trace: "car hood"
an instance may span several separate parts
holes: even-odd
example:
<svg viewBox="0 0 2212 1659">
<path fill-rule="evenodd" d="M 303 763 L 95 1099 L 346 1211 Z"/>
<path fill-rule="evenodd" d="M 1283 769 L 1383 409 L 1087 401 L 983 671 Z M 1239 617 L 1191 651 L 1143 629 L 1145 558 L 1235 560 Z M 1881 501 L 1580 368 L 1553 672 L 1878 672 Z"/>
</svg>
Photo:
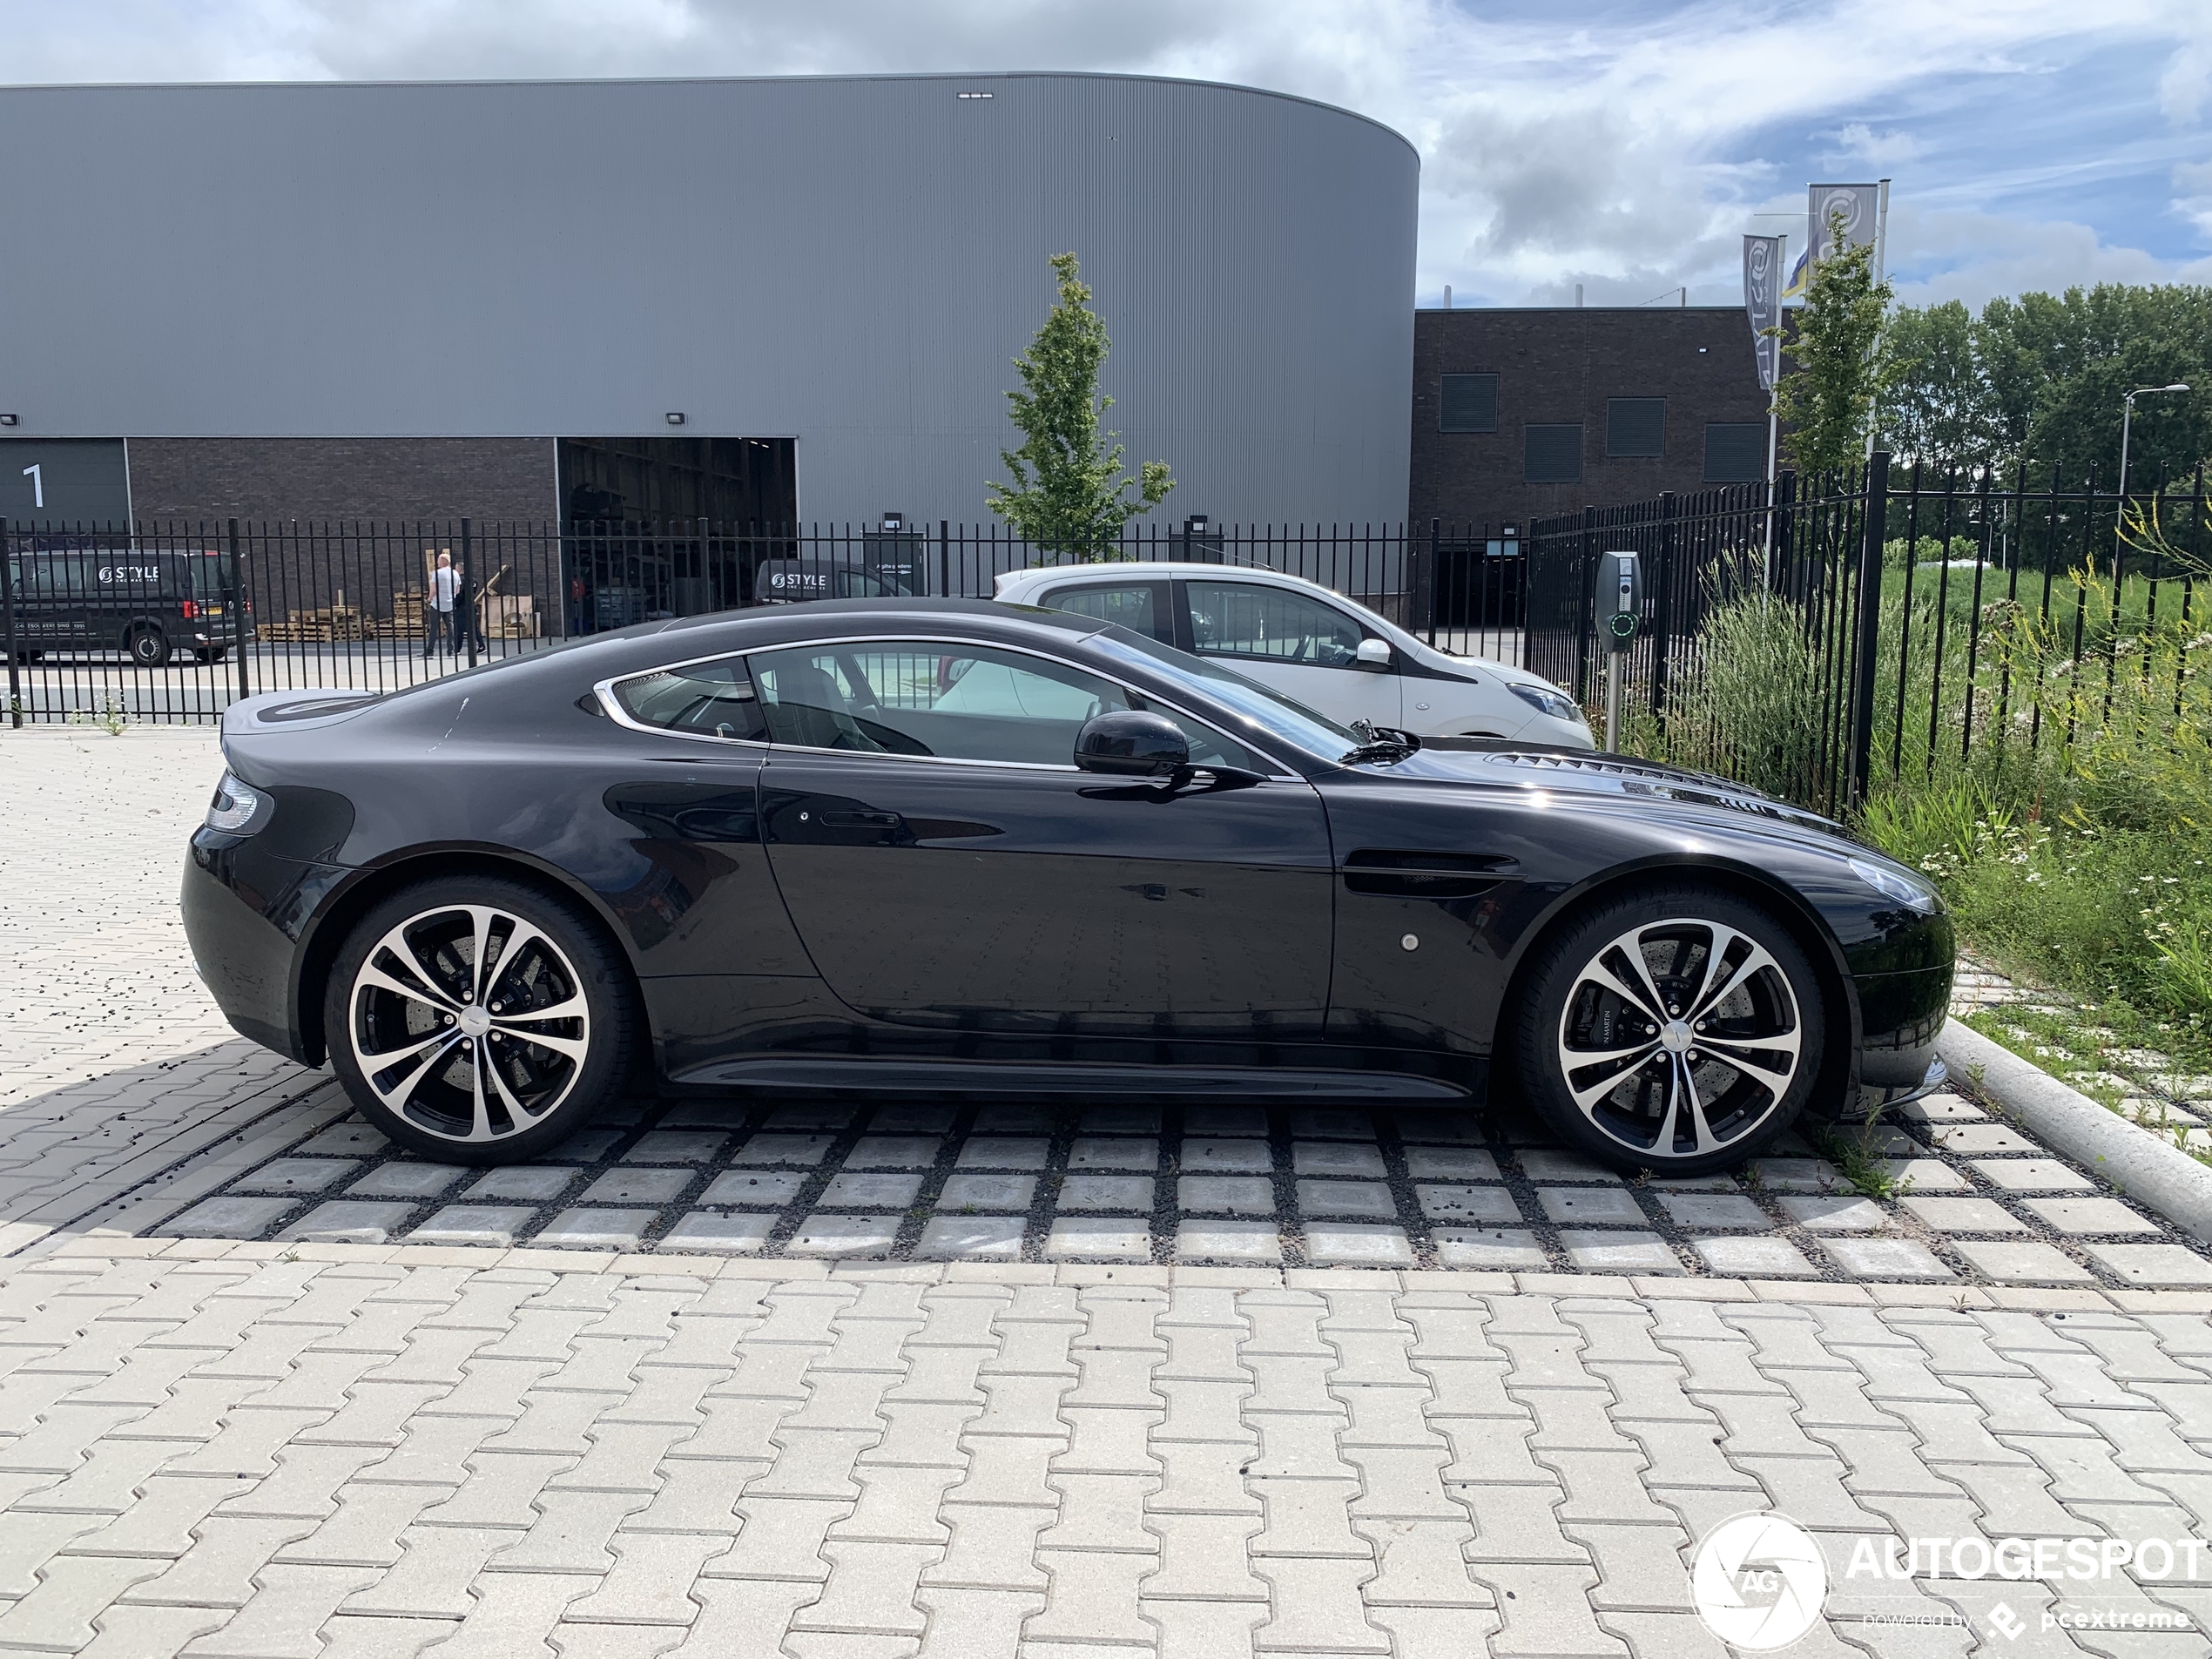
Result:
<svg viewBox="0 0 2212 1659">
<path fill-rule="evenodd" d="M 1554 748 L 1501 744 L 1424 749 L 1386 769 L 1392 775 L 1408 779 L 1423 778 L 1564 793 L 1646 810 L 1662 803 L 1798 831 L 1855 847 L 1858 844 L 1841 824 L 1819 814 L 1774 799 L 1749 786 L 1681 768 L 1620 756 Z"/>
</svg>

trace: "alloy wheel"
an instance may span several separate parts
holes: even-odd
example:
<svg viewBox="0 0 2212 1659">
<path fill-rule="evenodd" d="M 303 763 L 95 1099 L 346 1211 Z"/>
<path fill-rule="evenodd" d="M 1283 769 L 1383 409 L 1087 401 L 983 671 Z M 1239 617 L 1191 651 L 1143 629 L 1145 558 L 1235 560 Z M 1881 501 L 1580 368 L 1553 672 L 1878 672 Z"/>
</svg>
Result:
<svg viewBox="0 0 2212 1659">
<path fill-rule="evenodd" d="M 534 923 L 499 907 L 451 904 L 421 912 L 390 928 L 367 954 L 350 988 L 348 1035 L 361 1075 L 383 1107 L 426 1132 L 452 1142 L 481 1143 L 508 1139 L 543 1123 L 572 1093 L 590 1051 L 591 1022 L 581 978 L 565 954 Z"/>
<path fill-rule="evenodd" d="M 1766 1122 L 1789 1093 L 1802 1061 L 1802 1015 L 1788 975 L 1766 946 L 1737 927 L 1708 919 L 1681 917 L 1644 923 L 1610 941 L 1580 969 L 1567 996 L 1557 1035 L 1557 1060 L 1569 1096 L 1590 1125 L 1625 1151 L 1655 1160 L 1685 1159 L 1724 1150 Z"/>
</svg>

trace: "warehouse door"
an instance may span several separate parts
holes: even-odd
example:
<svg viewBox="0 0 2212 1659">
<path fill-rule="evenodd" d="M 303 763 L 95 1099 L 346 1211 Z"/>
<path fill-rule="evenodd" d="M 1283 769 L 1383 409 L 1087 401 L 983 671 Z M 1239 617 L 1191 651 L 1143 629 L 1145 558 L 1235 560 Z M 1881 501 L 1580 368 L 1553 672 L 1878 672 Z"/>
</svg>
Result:
<svg viewBox="0 0 2212 1659">
<path fill-rule="evenodd" d="M 558 475 L 564 524 L 572 631 L 595 631 L 664 617 L 705 614 L 750 603 L 750 575 L 763 558 L 781 556 L 797 519 L 793 440 L 787 438 L 563 438 L 558 442 Z"/>
</svg>

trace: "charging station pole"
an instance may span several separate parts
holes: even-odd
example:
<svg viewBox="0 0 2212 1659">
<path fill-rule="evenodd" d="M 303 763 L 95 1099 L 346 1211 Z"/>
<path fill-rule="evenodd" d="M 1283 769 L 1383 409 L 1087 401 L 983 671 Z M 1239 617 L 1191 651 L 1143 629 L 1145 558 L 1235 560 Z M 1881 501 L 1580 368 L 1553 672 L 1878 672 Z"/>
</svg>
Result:
<svg viewBox="0 0 2212 1659">
<path fill-rule="evenodd" d="M 1625 655 L 1640 631 L 1640 616 L 1642 600 L 1639 555 L 1634 551 L 1611 550 L 1599 556 L 1595 613 L 1603 619 L 1608 647 L 1604 745 L 1607 752 L 1618 752 L 1620 736 L 1620 695 Z"/>
</svg>

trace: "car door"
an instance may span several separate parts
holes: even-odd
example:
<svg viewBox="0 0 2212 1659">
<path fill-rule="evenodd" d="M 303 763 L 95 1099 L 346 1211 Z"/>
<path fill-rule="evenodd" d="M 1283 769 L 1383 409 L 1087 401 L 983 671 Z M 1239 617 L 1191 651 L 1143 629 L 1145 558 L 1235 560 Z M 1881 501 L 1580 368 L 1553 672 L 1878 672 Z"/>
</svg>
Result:
<svg viewBox="0 0 2212 1659">
<path fill-rule="evenodd" d="M 1318 796 L 1309 784 L 1184 716 L 1194 759 L 1266 775 L 1171 786 L 1082 772 L 1071 764 L 1076 735 L 1092 714 L 1143 705 L 1142 698 L 1093 672 L 1043 655 L 954 640 L 906 638 L 808 645 L 750 657 L 772 743 L 762 781 L 762 819 L 772 872 L 817 971 L 846 1005 L 880 1020 L 954 1030 L 1064 1038 L 1299 1039 L 1318 1035 L 1325 1019 L 1332 927 L 1328 831 Z"/>
<path fill-rule="evenodd" d="M 1358 664 L 1356 651 L 1367 633 L 1354 617 L 1312 595 L 1289 588 L 1248 581 L 1207 579 L 1177 583 L 1188 609 L 1191 646 L 1198 654 L 1221 658 L 1234 668 L 1347 725 L 1362 719 L 1376 726 L 1398 727 L 1402 724 L 1401 680 L 1393 665 L 1379 667 Z"/>
</svg>

